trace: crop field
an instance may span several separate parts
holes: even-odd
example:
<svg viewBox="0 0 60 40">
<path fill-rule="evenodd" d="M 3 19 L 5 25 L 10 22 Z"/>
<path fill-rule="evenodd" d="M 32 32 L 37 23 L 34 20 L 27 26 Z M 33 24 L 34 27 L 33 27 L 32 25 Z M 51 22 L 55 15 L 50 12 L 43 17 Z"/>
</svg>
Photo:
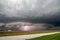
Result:
<svg viewBox="0 0 60 40">
<path fill-rule="evenodd" d="M 5 36 L 11 36 L 22 35 L 32 34 L 43 33 L 55 32 L 60 31 L 58 30 L 42 30 L 40 31 L 0 31 L 0 37 Z"/>
<path fill-rule="evenodd" d="M 60 33 L 56 33 L 58 34 L 47 35 L 49 36 L 44 36 L 32 39 L 27 39 L 30 40 L 60 40 Z"/>
</svg>

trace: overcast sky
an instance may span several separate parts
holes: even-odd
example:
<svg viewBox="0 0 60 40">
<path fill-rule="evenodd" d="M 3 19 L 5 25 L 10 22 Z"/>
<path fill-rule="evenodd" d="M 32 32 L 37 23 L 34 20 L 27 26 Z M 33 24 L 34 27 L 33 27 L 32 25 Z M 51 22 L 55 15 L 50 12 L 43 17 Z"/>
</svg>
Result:
<svg viewBox="0 0 60 40">
<path fill-rule="evenodd" d="M 23 15 L 29 16 L 27 15 L 32 16 L 37 16 L 48 15 L 46 14 L 52 15 L 56 13 L 56 11 L 57 13 L 60 8 L 59 4 L 59 0 L 0 0 L 0 13 L 3 14 L 7 15 L 8 16 L 25 16 Z M 50 14 L 50 12 L 51 12 L 51 13 Z"/>
<path fill-rule="evenodd" d="M 60 14 L 59 13 L 60 13 L 60 0 L 0 0 L 0 14 L 6 15 L 7 17 L 23 17 L 23 18 L 30 18 L 31 19 L 32 18 L 33 20 L 31 20 L 35 22 L 36 21 L 40 22 L 40 20 L 43 20 L 43 21 L 45 20 L 46 21 L 46 20 L 50 22 L 50 21 L 53 22 L 53 21 L 56 22 L 56 21 L 59 21 L 60 22 L 59 20 L 60 20 L 59 18 L 60 18 Z M 39 19 L 37 20 L 37 19 Z M 34 20 L 36 20 L 34 21 Z M 34 18 L 35 18 L 35 19 Z"/>
</svg>

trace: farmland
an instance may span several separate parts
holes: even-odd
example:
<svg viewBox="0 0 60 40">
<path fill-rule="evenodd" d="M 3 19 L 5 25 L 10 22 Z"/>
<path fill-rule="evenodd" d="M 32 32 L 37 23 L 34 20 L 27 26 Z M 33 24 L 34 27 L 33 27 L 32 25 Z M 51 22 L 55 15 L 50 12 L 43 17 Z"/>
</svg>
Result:
<svg viewBox="0 0 60 40">
<path fill-rule="evenodd" d="M 0 37 L 5 36 L 11 36 L 22 35 L 32 34 L 43 33 L 55 32 L 60 31 L 58 30 L 41 30 L 39 31 L 0 31 Z"/>
</svg>

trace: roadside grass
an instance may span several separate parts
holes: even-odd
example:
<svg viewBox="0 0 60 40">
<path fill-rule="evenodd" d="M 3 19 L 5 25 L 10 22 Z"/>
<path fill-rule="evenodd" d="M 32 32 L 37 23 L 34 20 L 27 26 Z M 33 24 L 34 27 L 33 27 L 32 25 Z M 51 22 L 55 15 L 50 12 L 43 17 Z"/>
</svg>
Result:
<svg viewBox="0 0 60 40">
<path fill-rule="evenodd" d="M 60 33 L 56 33 L 58 34 L 55 34 L 44 36 L 36 38 L 30 39 L 26 39 L 29 40 L 60 40 Z"/>
</svg>

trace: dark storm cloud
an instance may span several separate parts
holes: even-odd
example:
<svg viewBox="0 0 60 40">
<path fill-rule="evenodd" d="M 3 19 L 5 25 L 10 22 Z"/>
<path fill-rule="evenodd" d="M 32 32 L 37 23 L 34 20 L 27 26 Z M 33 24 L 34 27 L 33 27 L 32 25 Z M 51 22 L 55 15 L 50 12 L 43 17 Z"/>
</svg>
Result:
<svg viewBox="0 0 60 40">
<path fill-rule="evenodd" d="M 2 14 L 5 15 L 4 19 L 8 20 L 7 19 L 11 21 L 14 21 L 14 19 L 15 19 L 15 21 L 19 21 L 20 20 L 30 21 L 30 22 L 37 22 L 37 23 L 50 23 L 56 25 L 56 24 L 60 24 L 60 0 L 0 0 L 0 14 Z M 0 17 L 0 20 L 1 20 L 1 17 Z M 7 17 L 5 18 L 5 17 Z M 6 18 L 8 18 L 6 19 Z M 9 18 L 11 18 L 9 19 Z M 13 19 L 13 18 L 15 18 Z M 18 19 L 16 20 L 16 19 Z M 2 17 L 3 17 L 3 16 Z M 3 20 L 3 19 L 2 19 Z"/>
<path fill-rule="evenodd" d="M 60 12 L 56 12 L 58 13 L 55 15 L 49 16 L 45 16 L 34 18 L 31 20 L 29 21 L 32 21 L 34 23 L 47 23 L 52 24 L 56 26 L 59 26 L 60 24 Z"/>
</svg>

